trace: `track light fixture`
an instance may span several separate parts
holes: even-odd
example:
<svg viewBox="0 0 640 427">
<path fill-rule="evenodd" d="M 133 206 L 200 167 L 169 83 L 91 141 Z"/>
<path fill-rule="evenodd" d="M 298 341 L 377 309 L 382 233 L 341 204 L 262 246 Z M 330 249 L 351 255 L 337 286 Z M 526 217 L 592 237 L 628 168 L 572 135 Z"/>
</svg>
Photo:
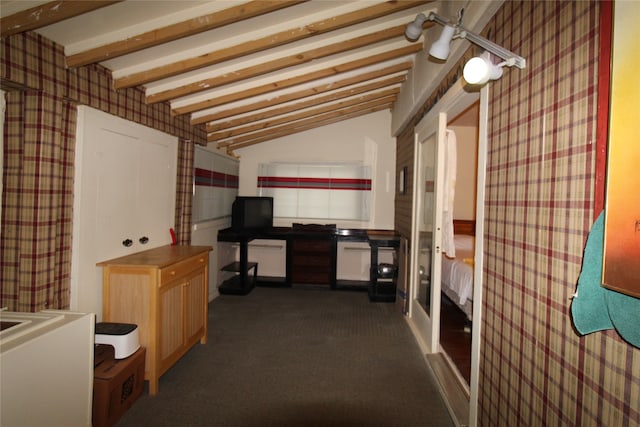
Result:
<svg viewBox="0 0 640 427">
<path fill-rule="evenodd" d="M 521 69 L 526 68 L 526 60 L 520 56 L 492 42 L 487 39 L 468 30 L 463 27 L 460 22 L 453 24 L 432 12 L 427 16 L 421 13 L 417 15 L 414 21 L 408 25 L 405 34 L 408 39 L 412 41 L 416 41 L 422 33 L 422 26 L 424 22 L 428 20 L 438 23 L 444 27 L 441 35 L 437 41 L 433 43 L 429 51 L 429 55 L 445 61 L 449 54 L 451 41 L 457 38 L 466 39 L 472 43 L 501 58 L 505 61 L 495 66 L 491 61 L 488 54 L 471 59 L 465 66 L 465 71 L 464 76 L 468 83 L 473 84 L 483 84 L 490 79 L 498 79 L 502 74 L 502 66 L 515 66 Z M 472 78 L 474 75 L 473 70 L 484 69 L 486 72 L 482 78 Z M 467 66 L 473 61 L 469 69 L 469 78 L 477 82 L 467 81 Z"/>
<path fill-rule="evenodd" d="M 434 57 L 441 60 L 446 60 L 449 54 L 450 50 L 450 44 L 453 37 L 455 33 L 456 28 L 450 25 L 445 25 L 439 38 L 436 42 L 433 43 L 429 51 L 429 54 Z"/>
<path fill-rule="evenodd" d="M 482 85 L 486 83 L 490 80 L 496 80 L 501 77 L 503 72 L 502 67 L 506 63 L 494 64 L 492 61 L 488 52 L 484 52 L 484 53 L 467 61 L 463 70 L 463 76 L 467 83 L 474 85 Z"/>
<path fill-rule="evenodd" d="M 405 36 L 412 42 L 418 40 L 423 31 L 423 25 L 427 18 L 423 13 L 419 13 L 414 20 L 414 21 L 407 25 L 405 32 Z"/>
</svg>

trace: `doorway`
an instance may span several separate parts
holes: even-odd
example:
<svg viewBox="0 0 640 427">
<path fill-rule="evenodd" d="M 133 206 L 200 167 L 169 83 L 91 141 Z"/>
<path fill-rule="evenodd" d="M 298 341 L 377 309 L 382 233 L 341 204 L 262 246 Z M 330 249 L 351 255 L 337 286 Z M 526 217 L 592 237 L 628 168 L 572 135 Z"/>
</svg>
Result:
<svg viewBox="0 0 640 427">
<path fill-rule="evenodd" d="M 443 97 L 420 122 L 415 128 L 414 175 L 414 187 L 412 217 L 412 244 L 410 274 L 410 293 L 409 322 L 420 345 L 441 383 L 442 388 L 454 416 L 461 425 L 476 425 L 478 373 L 482 286 L 482 250 L 485 159 L 486 155 L 487 103 L 487 91 L 486 86 L 480 90 L 470 90 L 461 78 Z M 467 318 L 463 323 L 461 333 L 466 334 L 464 360 L 457 365 L 450 355 L 454 353 L 453 343 L 442 335 L 448 332 L 449 312 L 456 309 L 463 312 L 462 303 L 449 296 L 443 286 L 443 276 L 448 273 L 443 268 L 443 259 L 453 252 L 446 224 L 442 219 L 452 215 L 443 212 L 448 195 L 443 196 L 445 181 L 445 152 L 451 149 L 446 144 L 452 137 L 451 127 L 458 121 L 469 120 L 472 115 L 477 151 L 473 189 L 464 197 L 472 197 L 472 212 L 466 220 L 472 253 L 466 261 L 470 266 L 468 274 L 472 279 L 467 310 Z"/>
<path fill-rule="evenodd" d="M 440 344 L 441 350 L 455 367 L 467 386 L 470 384 L 471 360 L 472 299 L 466 297 L 473 285 L 473 244 L 475 240 L 476 195 L 477 185 L 477 165 L 479 102 L 476 102 L 455 117 L 448 118 L 447 128 L 453 132 L 456 138 L 457 154 L 454 207 L 453 206 L 455 257 L 445 255 L 442 261 L 442 293 L 440 315 Z"/>
</svg>

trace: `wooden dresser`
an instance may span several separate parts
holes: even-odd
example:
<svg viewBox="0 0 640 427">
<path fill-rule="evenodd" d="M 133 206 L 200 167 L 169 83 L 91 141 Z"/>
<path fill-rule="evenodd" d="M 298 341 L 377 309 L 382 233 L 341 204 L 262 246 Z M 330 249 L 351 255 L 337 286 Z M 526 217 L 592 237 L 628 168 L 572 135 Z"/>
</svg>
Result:
<svg viewBox="0 0 640 427">
<path fill-rule="evenodd" d="M 103 322 L 129 323 L 138 325 L 141 346 L 146 348 L 145 371 L 145 379 L 149 381 L 149 394 L 157 394 L 159 377 L 187 352 L 186 351 L 198 342 L 205 344 L 207 339 L 208 275 L 210 246 L 164 246 L 134 254 L 98 263 L 103 269 Z"/>
<path fill-rule="evenodd" d="M 304 238 L 292 238 L 290 241 L 290 271 L 291 283 L 301 284 L 334 285 L 335 267 L 335 239 L 331 238 L 306 239 Z"/>
<path fill-rule="evenodd" d="M 336 258 L 336 241 L 335 234 L 336 228 L 335 224 L 320 225 L 316 224 L 303 224 L 293 223 L 292 232 L 288 240 L 287 249 L 287 263 L 289 284 L 310 284 L 335 286 Z"/>
</svg>

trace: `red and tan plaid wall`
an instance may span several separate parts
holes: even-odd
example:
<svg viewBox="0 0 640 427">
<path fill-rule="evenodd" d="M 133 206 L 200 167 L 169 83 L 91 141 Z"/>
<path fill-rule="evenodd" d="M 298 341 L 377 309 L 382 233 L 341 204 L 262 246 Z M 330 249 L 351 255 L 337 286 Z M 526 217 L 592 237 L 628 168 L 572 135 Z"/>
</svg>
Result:
<svg viewBox="0 0 640 427">
<path fill-rule="evenodd" d="M 0 306 L 19 311 L 36 311 L 46 308 L 68 308 L 70 271 L 76 105 L 88 105 L 106 112 L 162 131 L 189 142 L 180 144 L 180 169 L 178 173 L 178 184 L 186 188 L 178 191 L 176 215 L 176 229 L 180 242 L 189 242 L 191 210 L 190 196 L 193 162 L 193 144 L 207 141 L 204 130 L 192 127 L 187 117 L 173 117 L 167 104 L 146 105 L 143 92 L 139 89 L 113 90 L 109 73 L 102 67 L 94 65 L 72 69 L 66 69 L 63 48 L 34 33 L 29 32 L 3 39 L 0 45 L 0 74 L 3 88 L 13 88 L 7 100 L 7 116 L 4 138 L 4 184 L 2 202 L 3 210 L 0 249 L 0 279 L 2 283 Z"/>
<path fill-rule="evenodd" d="M 144 90 L 134 88 L 114 91 L 110 72 L 100 65 L 92 65 L 76 68 L 67 68 L 63 48 L 36 33 L 28 32 L 19 35 L 4 38 L 0 44 L 0 79 L 13 87 L 22 87 L 41 91 L 67 99 L 79 104 L 89 106 L 114 115 L 196 143 L 206 143 L 206 133 L 204 129 L 192 126 L 188 116 L 173 116 L 168 105 L 162 103 L 146 105 Z"/>
<path fill-rule="evenodd" d="M 478 423 L 482 426 L 640 426 L 640 350 L 623 341 L 615 332 L 605 331 L 581 337 L 574 331 L 569 310 L 581 266 L 583 248 L 601 198 L 595 188 L 602 175 L 596 166 L 600 2 L 595 1 L 506 1 L 483 32 L 488 38 L 526 58 L 526 70 L 506 69 L 502 78 L 491 84 L 486 198 L 485 253 Z M 397 139 L 397 167 L 413 164 L 413 129 L 407 128 Z M 415 124 L 460 75 L 458 71 L 467 58 L 468 51 L 414 119 Z M 406 235 L 411 226 L 405 201 L 401 198 L 396 200 L 396 228 Z"/>
<path fill-rule="evenodd" d="M 527 58 L 526 70 L 506 70 L 502 78 L 491 85 L 488 146 L 483 317 L 481 353 L 479 419 L 482 426 L 619 426 L 640 425 L 640 350 L 623 341 L 615 332 L 602 332 L 580 337 L 571 324 L 570 305 L 580 271 L 583 247 L 594 217 L 599 25 L 599 3 L 585 1 L 559 2 L 507 1 L 486 28 L 494 41 Z"/>
</svg>

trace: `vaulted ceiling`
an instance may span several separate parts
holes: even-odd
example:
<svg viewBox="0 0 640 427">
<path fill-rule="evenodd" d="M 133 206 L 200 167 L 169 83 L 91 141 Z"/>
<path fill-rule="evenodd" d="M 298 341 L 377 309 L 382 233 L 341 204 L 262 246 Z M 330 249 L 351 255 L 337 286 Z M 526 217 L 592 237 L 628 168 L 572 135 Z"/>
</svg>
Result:
<svg viewBox="0 0 640 427">
<path fill-rule="evenodd" d="M 175 115 L 189 115 L 192 125 L 206 127 L 209 142 L 230 151 L 272 139 L 392 107 L 416 55 L 422 48 L 422 42 L 409 42 L 404 35 L 405 27 L 419 13 L 437 9 L 438 3 L 426 1 L 334 1 L 330 0 L 228 1 L 18 1 L 2 0 L 0 28 L 2 37 L 25 31 L 35 31 L 63 46 L 69 68 L 98 63 L 111 71 L 115 90 L 138 86 L 144 89 L 147 103 L 166 102 Z"/>
</svg>

